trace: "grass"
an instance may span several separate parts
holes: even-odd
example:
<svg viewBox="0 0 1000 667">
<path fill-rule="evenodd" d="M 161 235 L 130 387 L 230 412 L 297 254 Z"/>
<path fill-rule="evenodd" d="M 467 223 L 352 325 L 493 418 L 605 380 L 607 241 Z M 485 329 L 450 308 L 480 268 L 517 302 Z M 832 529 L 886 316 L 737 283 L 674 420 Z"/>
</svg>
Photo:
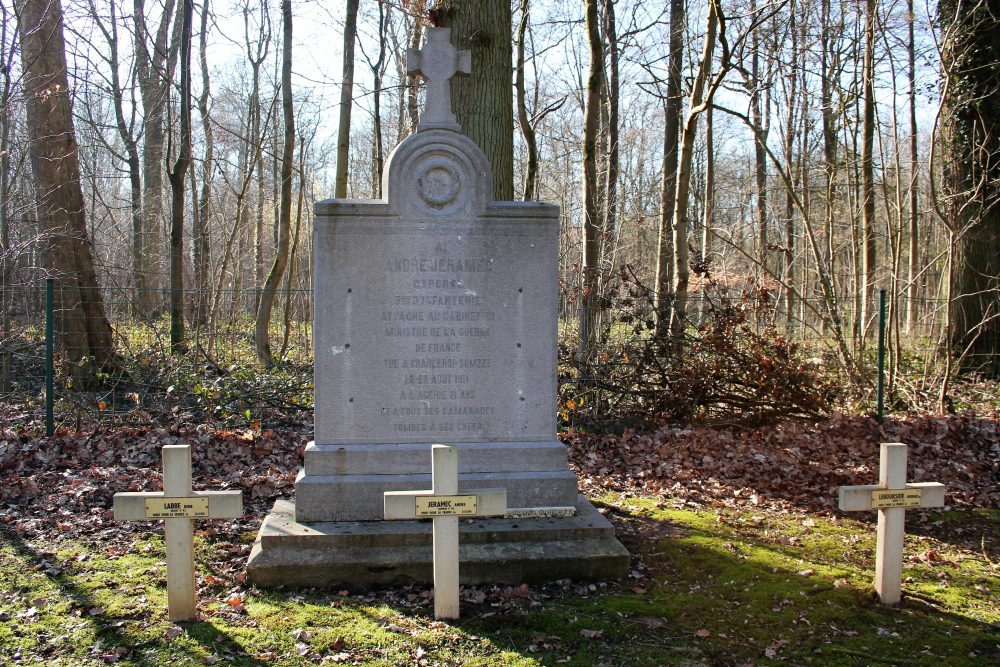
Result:
<svg viewBox="0 0 1000 667">
<path fill-rule="evenodd" d="M 435 622 L 426 589 L 398 589 L 351 597 L 334 591 L 262 591 L 239 586 L 231 577 L 208 571 L 203 564 L 225 560 L 226 538 L 249 542 L 252 535 L 197 537 L 202 620 L 177 627 L 166 619 L 162 543 L 157 526 L 108 541 L 99 536 L 65 538 L 42 545 L 23 541 L 5 528 L 0 535 L 0 572 L 4 593 L 0 603 L 0 663 L 61 665 L 192 665 L 215 664 L 266 665 L 345 664 L 374 665 L 776 665 L 783 664 L 862 665 L 872 664 L 993 665 L 1000 661 L 1000 598 L 997 581 L 1000 511 L 950 512 L 912 518 L 913 532 L 907 539 L 903 604 L 895 609 L 879 605 L 872 591 L 874 535 L 873 524 L 821 516 L 670 508 L 659 500 L 608 495 L 598 500 L 613 517 L 634 558 L 633 576 L 626 582 L 585 584 L 562 582 L 532 590 L 488 587 L 471 590 L 481 602 L 463 602 L 463 619 L 453 623 Z"/>
</svg>

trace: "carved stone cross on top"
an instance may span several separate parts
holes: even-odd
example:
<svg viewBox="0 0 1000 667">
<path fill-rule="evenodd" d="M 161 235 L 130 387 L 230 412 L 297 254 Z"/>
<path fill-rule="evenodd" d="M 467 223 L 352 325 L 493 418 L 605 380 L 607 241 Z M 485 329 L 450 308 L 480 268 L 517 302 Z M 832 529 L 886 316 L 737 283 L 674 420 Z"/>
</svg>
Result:
<svg viewBox="0 0 1000 667">
<path fill-rule="evenodd" d="M 450 78 L 456 75 L 467 75 L 471 73 L 471 51 L 458 51 L 450 42 L 451 28 L 428 28 L 426 36 L 426 42 L 423 49 L 407 49 L 407 73 L 421 75 L 427 82 L 425 108 L 418 125 L 418 130 L 437 128 L 460 130 L 460 126 L 452 110 L 450 92 Z"/>
</svg>

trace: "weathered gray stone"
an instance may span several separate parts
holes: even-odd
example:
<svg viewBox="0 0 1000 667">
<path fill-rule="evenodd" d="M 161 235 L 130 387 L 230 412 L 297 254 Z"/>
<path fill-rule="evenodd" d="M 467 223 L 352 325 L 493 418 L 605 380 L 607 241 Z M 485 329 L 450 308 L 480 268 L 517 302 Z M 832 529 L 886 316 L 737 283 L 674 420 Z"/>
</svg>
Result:
<svg viewBox="0 0 1000 667">
<path fill-rule="evenodd" d="M 375 445 L 318 445 L 311 441 L 304 451 L 304 465 L 311 475 L 366 474 L 426 474 L 428 470 L 427 456 L 428 448 L 426 443 L 385 444 Z M 558 440 L 545 441 L 473 443 L 459 443 L 452 445 L 459 449 L 460 472 L 494 472 L 498 471 L 527 472 L 565 470 L 567 458 L 566 449 Z"/>
<path fill-rule="evenodd" d="M 325 297 L 316 311 L 316 441 L 317 445 L 534 441 L 552 441 L 555 430 L 555 377 L 556 341 L 558 208 L 545 205 L 488 207 L 471 182 L 478 178 L 488 185 L 488 167 L 461 158 L 479 148 L 461 134 L 438 130 L 408 138 L 388 161 L 388 203 L 360 208 L 353 202 L 324 201 L 316 206 L 314 289 Z M 454 205 L 441 210 L 412 204 L 421 200 L 420 174 L 426 161 L 453 175 L 459 184 Z M 398 172 L 415 172 L 403 180 Z"/>
<path fill-rule="evenodd" d="M 279 500 L 265 521 L 251 554 L 247 575 L 259 586 L 311 586 L 345 588 L 355 590 L 379 586 L 432 582 L 431 521 L 327 522 L 304 525 L 295 521 L 293 503 Z M 576 516 L 534 519 L 475 519 L 460 522 L 460 571 L 462 583 L 534 583 L 566 578 L 592 580 L 621 578 L 628 572 L 628 553 L 614 538 L 614 528 L 583 496 L 579 496 Z"/>
<path fill-rule="evenodd" d="M 352 588 L 410 580 L 427 580 L 431 571 L 430 525 L 413 522 L 382 523 L 383 492 L 430 488 L 429 456 L 433 443 L 456 445 L 460 450 L 459 489 L 498 488 L 506 491 L 507 507 L 522 509 L 576 506 L 584 515 L 541 519 L 489 519 L 462 525 L 462 580 L 535 581 L 549 578 L 618 576 L 626 570 L 628 558 L 609 525 L 586 501 L 577 501 L 576 477 L 567 469 L 565 448 L 556 439 L 557 290 L 559 208 L 544 203 L 491 201 L 491 168 L 481 149 L 461 131 L 449 107 L 447 78 L 469 68 L 468 57 L 448 46 L 448 31 L 432 28 L 426 32 L 430 49 L 410 54 L 412 70 L 428 78 L 427 107 L 416 132 L 396 147 L 384 168 L 382 201 L 331 200 L 315 203 L 314 247 L 315 441 L 307 449 L 294 504 L 279 503 L 264 524 L 247 568 L 251 580 L 261 585 L 333 584 Z"/>
<path fill-rule="evenodd" d="M 413 490 L 431 488 L 431 477 L 430 473 L 405 475 L 308 475 L 300 471 L 296 484 L 296 519 L 301 522 L 326 521 L 370 521 L 382 519 L 384 492 L 391 491 Z M 576 476 L 570 471 L 565 469 L 560 471 L 484 473 L 465 473 L 459 475 L 460 493 L 467 489 L 501 487 L 506 488 L 508 505 L 512 507 L 538 507 L 574 504 L 577 494 Z"/>
</svg>

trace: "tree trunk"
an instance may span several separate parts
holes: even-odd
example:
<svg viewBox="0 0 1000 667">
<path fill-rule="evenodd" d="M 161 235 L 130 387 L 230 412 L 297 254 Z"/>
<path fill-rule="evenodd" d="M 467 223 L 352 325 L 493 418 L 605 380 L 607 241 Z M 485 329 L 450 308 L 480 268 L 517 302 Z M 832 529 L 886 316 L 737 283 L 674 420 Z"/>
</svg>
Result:
<svg viewBox="0 0 1000 667">
<path fill-rule="evenodd" d="M 796 23 L 796 2 L 792 0 L 789 7 L 789 31 L 791 42 L 791 61 L 793 67 L 788 76 L 787 110 L 784 147 L 786 168 L 790 177 L 793 172 L 793 154 L 796 126 L 796 110 L 799 75 L 794 64 L 799 63 L 799 35 Z M 794 256 L 795 244 L 794 201 L 791 193 L 786 191 L 785 212 L 785 250 L 782 263 L 783 267 L 782 277 L 785 283 L 785 312 L 786 325 L 791 326 L 794 306 Z M 808 142 L 803 135 L 800 144 L 800 150 L 804 150 Z M 806 168 L 801 157 L 798 162 L 800 169 Z M 808 195 L 803 189 L 802 198 Z"/>
<path fill-rule="evenodd" d="M 707 276 L 711 269 L 714 242 L 715 194 L 715 167 L 713 107 L 709 105 L 705 113 L 705 151 L 706 155 L 705 174 L 705 185 L 702 228 L 701 259 L 701 265 Z M 707 293 L 703 287 L 700 303 L 699 319 L 703 321 L 706 314 L 706 305 Z"/>
<path fill-rule="evenodd" d="M 439 0 L 430 12 L 431 21 L 437 26 L 451 28 L 452 42 L 457 49 L 472 51 L 472 71 L 470 76 L 454 77 L 450 80 L 451 96 L 454 112 L 465 133 L 477 143 L 487 156 L 492 169 L 494 199 L 505 201 L 514 200 L 513 175 L 513 103 L 511 91 L 512 83 L 512 18 L 509 0 Z"/>
<path fill-rule="evenodd" d="M 299 140 L 299 153 L 297 171 L 299 182 L 299 190 L 297 196 L 297 206 L 295 220 L 295 230 L 292 237 L 286 282 L 286 297 L 284 311 L 284 325 L 282 342 L 279 357 L 283 358 L 287 350 L 291 326 L 292 289 L 295 278 L 295 265 L 300 236 L 306 187 L 305 163 L 306 153 L 306 141 L 304 136 L 300 135 Z"/>
<path fill-rule="evenodd" d="M 655 302 L 656 316 L 656 335 L 666 335 L 670 321 L 671 285 L 674 271 L 672 242 L 673 238 L 672 223 L 676 197 L 679 128 L 682 102 L 681 83 L 681 72 L 683 61 L 683 40 L 686 21 L 684 0 L 670 0 L 670 33 L 668 71 L 666 88 L 663 159 L 661 179 L 660 215 L 658 229 Z"/>
<path fill-rule="evenodd" d="M 265 254 L 264 240 L 266 235 L 264 227 L 265 171 L 263 145 L 271 118 L 270 112 L 267 121 L 263 120 L 261 96 L 261 70 L 269 52 L 271 37 L 271 25 L 268 5 L 265 1 L 260 8 L 261 23 L 257 31 L 249 22 L 250 11 L 248 7 L 244 13 L 244 45 L 247 59 L 251 69 L 251 89 L 249 102 L 250 124 L 247 140 L 253 147 L 252 167 L 249 174 L 256 177 L 257 192 L 253 233 L 253 269 L 254 301 L 251 307 L 255 313 L 259 305 L 261 291 L 265 278 L 264 270 Z"/>
<path fill-rule="evenodd" d="M 210 81 L 207 58 L 207 32 L 210 0 L 203 0 L 200 33 L 200 64 L 202 79 L 202 90 L 198 102 L 204 136 L 205 150 L 202 165 L 202 183 L 196 227 L 193 234 L 193 257 L 196 297 L 194 323 L 196 327 L 207 323 L 210 285 L 210 246 L 209 225 L 212 174 L 214 157 L 214 138 L 209 109 Z"/>
<path fill-rule="evenodd" d="M 909 237 L 907 279 L 906 333 L 911 334 L 916 323 L 917 311 L 919 245 L 918 206 L 918 186 L 919 164 L 916 107 L 916 85 L 914 16 L 914 0 L 908 0 L 907 9 L 908 13 L 908 68 L 909 90 L 908 98 L 909 106 L 910 138 L 909 146 L 910 154 L 909 159 L 910 177 L 908 197 L 909 210 L 908 221 Z"/>
<path fill-rule="evenodd" d="M 760 66 L 760 42 L 759 31 L 762 27 L 758 24 L 752 29 L 751 42 L 751 62 L 750 101 L 751 117 L 757 142 L 755 140 L 755 212 L 756 210 L 758 259 L 766 274 L 769 243 L 767 207 L 767 160 L 764 144 L 769 134 L 770 118 L 769 110 L 770 102 L 770 82 L 762 81 Z M 757 16 L 756 0 L 750 0 L 750 13 L 753 17 Z"/>
<path fill-rule="evenodd" d="M 346 0 L 343 56 L 343 64 L 339 116 L 335 184 L 335 198 L 342 199 L 347 198 L 348 168 L 350 145 L 351 118 L 353 99 L 354 69 L 354 53 L 357 34 L 357 19 L 359 0 Z"/>
<path fill-rule="evenodd" d="M 158 293 L 162 284 L 163 267 L 160 259 L 164 250 L 161 235 L 163 204 L 162 194 L 165 135 L 165 116 L 169 86 L 172 80 L 181 30 L 176 30 L 168 45 L 168 37 L 175 7 L 175 0 L 165 0 L 162 16 L 153 41 L 151 54 L 149 49 L 144 0 L 133 0 L 133 19 L 135 35 L 136 67 L 144 115 L 143 124 L 142 184 L 143 220 L 143 254 L 147 272 L 146 289 L 138 295 L 140 311 L 148 317 L 155 316 L 163 306 Z"/>
<path fill-rule="evenodd" d="M 874 130 L 874 70 L 875 26 L 877 18 L 877 0 L 866 0 L 865 48 L 864 59 L 863 86 L 864 103 L 863 112 L 863 136 L 861 156 L 862 184 L 862 271 L 861 312 L 859 320 L 862 338 L 872 310 L 876 273 L 875 204 L 873 154 Z"/>
<path fill-rule="evenodd" d="M 615 0 L 603 0 L 605 11 L 605 35 L 608 46 L 608 78 L 605 92 L 607 97 L 607 160 L 605 195 L 605 211 L 604 230 L 613 240 L 613 247 L 618 248 L 618 182 L 620 171 L 619 128 L 620 123 L 619 102 L 620 85 L 619 68 L 619 57 L 616 20 L 614 6 Z M 615 270 L 613 252 L 607 270 L 612 274 Z"/>
<path fill-rule="evenodd" d="M 688 209 L 691 174 L 691 168 L 698 116 L 705 109 L 704 89 L 711 69 L 719 21 L 718 0 L 709 0 L 703 51 L 690 96 L 689 108 L 683 129 L 679 159 L 675 205 L 673 216 L 674 246 L 675 251 L 673 288 L 674 292 L 674 302 L 671 317 L 670 332 L 675 344 L 675 349 L 680 350 L 687 318 L 687 307 L 689 276 L 688 237 Z"/>
<path fill-rule="evenodd" d="M 168 175 L 171 188 L 170 269 L 170 334 L 171 350 L 175 353 L 186 353 L 183 307 L 184 303 L 183 284 L 183 235 L 185 192 L 184 178 L 191 161 L 192 139 L 191 114 L 191 55 L 193 0 L 181 0 L 183 4 L 181 26 L 179 107 L 180 111 L 179 145 L 176 160 Z"/>
<path fill-rule="evenodd" d="M 836 189 L 837 157 L 837 131 L 833 106 L 833 83 L 838 69 L 832 61 L 834 54 L 832 31 L 831 0 L 822 0 L 820 21 L 822 26 L 821 33 L 821 111 L 824 161 L 823 165 L 825 192 L 824 237 L 823 258 L 832 281 L 836 282 L 833 231 Z"/>
<path fill-rule="evenodd" d="M 1000 21 L 989 3 L 973 3 L 956 0 L 940 0 L 939 7 L 943 38 L 942 69 L 948 72 L 949 83 L 944 101 L 947 113 L 946 142 L 948 153 L 944 183 L 953 211 L 951 225 L 958 236 L 953 265 L 955 296 L 953 302 L 954 342 L 961 359 L 961 371 L 981 371 L 992 377 L 1000 376 L 1000 84 Z"/>
<path fill-rule="evenodd" d="M 12 120 L 12 110 L 9 105 L 14 86 L 12 69 L 11 65 L 15 49 L 14 39 L 8 39 L 8 26 L 13 29 L 14 23 L 8 15 L 7 5 L 0 5 L 0 58 L 2 82 L 0 86 L 0 341 L 7 342 L 11 333 L 11 294 L 9 287 L 11 281 L 12 263 L 14 259 L 11 247 L 11 163 L 10 156 Z M 3 343 L 0 348 L 0 391 L 5 392 L 10 391 L 11 367 L 11 351 L 9 345 Z"/>
<path fill-rule="evenodd" d="M 386 43 L 388 26 L 388 9 L 384 0 L 377 0 L 378 12 L 378 57 L 374 63 L 370 63 L 374 82 L 373 95 L 372 165 L 371 177 L 372 181 L 372 195 L 374 199 L 382 199 L 382 175 L 384 163 L 383 133 L 381 117 L 381 99 L 386 60 Z"/>
<path fill-rule="evenodd" d="M 292 65 L 292 21 L 291 0 L 282 0 L 283 42 L 281 84 L 284 134 L 281 165 L 281 185 L 278 242 L 274 260 L 264 286 L 257 314 L 255 332 L 255 340 L 258 357 L 266 365 L 270 365 L 273 361 L 269 343 L 268 327 L 275 295 L 278 288 L 288 260 L 290 228 L 293 166 L 295 139 L 295 124 L 292 95 L 291 79 Z"/>
<path fill-rule="evenodd" d="M 597 317 L 600 271 L 601 217 L 597 200 L 598 183 L 597 170 L 597 148 L 603 75 L 601 68 L 603 61 L 603 45 L 599 30 L 597 0 L 586 0 L 586 23 L 590 56 L 590 65 L 586 86 L 583 134 L 583 176 L 584 238 L 582 262 L 582 293 L 580 303 L 578 356 L 585 361 L 589 359 L 597 334 L 594 330 Z"/>
<path fill-rule="evenodd" d="M 59 0 L 23 0 L 19 4 L 19 25 L 26 105 L 27 132 L 32 169 L 36 183 L 37 213 L 44 226 L 47 240 L 46 268 L 57 284 L 55 309 L 60 343 L 72 376 L 83 385 L 93 380 L 98 372 L 115 370 L 119 364 L 97 279 L 85 217 L 78 153 L 68 86 L 62 11 Z"/>
<path fill-rule="evenodd" d="M 418 96 L 420 77 L 412 76 L 408 78 L 406 86 L 406 101 L 407 113 L 410 125 L 409 131 L 411 133 L 415 132 L 419 121 L 419 113 Z M 417 16 L 413 18 L 410 36 L 409 48 L 416 49 L 420 47 L 423 31 L 422 17 Z"/>
<path fill-rule="evenodd" d="M 130 192 L 132 275 L 132 285 L 135 292 L 137 306 L 148 289 L 144 247 L 141 166 L 137 140 L 133 133 L 135 126 L 135 116 L 133 111 L 132 122 L 126 120 L 124 105 L 124 93 L 120 73 L 118 22 L 115 2 L 108 5 L 110 17 L 106 25 L 101 19 L 94 0 L 89 1 L 90 16 L 105 38 L 108 49 L 106 60 L 110 74 L 111 94 L 115 117 L 115 125 L 124 148 L 129 180 Z M 141 308 L 137 308 L 141 316 L 145 314 Z"/>
<path fill-rule="evenodd" d="M 524 55 L 526 32 L 529 21 L 529 0 L 521 0 L 521 15 L 518 27 L 515 48 L 516 57 L 515 64 L 515 86 L 518 123 L 524 140 L 527 153 L 527 162 L 522 193 L 522 201 L 533 201 L 536 195 L 535 191 L 538 168 L 538 152 L 534 128 L 531 124 L 527 109 L 525 83 L 525 59 Z"/>
</svg>

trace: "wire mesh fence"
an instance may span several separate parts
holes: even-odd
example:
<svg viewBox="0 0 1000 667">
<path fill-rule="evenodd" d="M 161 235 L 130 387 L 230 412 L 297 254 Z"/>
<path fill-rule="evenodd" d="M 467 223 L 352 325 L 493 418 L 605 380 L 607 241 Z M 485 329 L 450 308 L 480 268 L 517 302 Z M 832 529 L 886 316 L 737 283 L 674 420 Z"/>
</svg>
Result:
<svg viewBox="0 0 1000 667">
<path fill-rule="evenodd" d="M 259 362 L 255 341 L 255 320 L 260 290 L 220 290 L 208 296 L 195 290 L 183 291 L 184 351 L 171 345 L 168 290 L 140 292 L 132 288 L 104 288 L 100 301 L 111 331 L 104 348 L 75 347 L 74 335 L 86 334 L 93 316 L 80 293 L 57 281 L 48 300 L 44 282 L 3 288 L 0 339 L 0 392 L 5 398 L 8 428 L 39 428 L 49 403 L 55 428 L 107 422 L 162 423 L 181 420 L 246 426 L 310 411 L 313 403 L 312 291 L 280 290 L 272 309 L 268 337 L 275 362 L 265 367 Z M 604 302 L 596 316 L 598 334 L 585 358 L 580 356 L 576 335 L 581 303 L 571 297 L 560 300 L 559 415 L 564 425 L 615 415 L 695 419 L 753 407 L 788 408 L 813 405 L 797 397 L 830 392 L 815 404 L 874 411 L 878 373 L 878 309 L 870 307 L 862 321 L 856 298 L 838 303 L 839 326 L 831 319 L 828 305 L 820 298 L 786 300 L 766 292 L 712 293 L 706 290 L 694 293 L 686 303 L 686 327 L 681 341 L 657 344 L 657 314 L 648 295 L 623 293 Z M 887 410 L 929 409 L 946 371 L 945 302 L 933 299 L 906 300 L 898 297 L 887 305 L 885 336 Z M 729 384 L 708 386 L 703 379 L 728 376 Z M 679 411 L 671 407 L 671 400 L 699 404 Z M 46 355 L 46 331 L 53 333 L 50 357 Z M 711 392 L 722 395 L 712 407 L 706 403 Z"/>
</svg>

